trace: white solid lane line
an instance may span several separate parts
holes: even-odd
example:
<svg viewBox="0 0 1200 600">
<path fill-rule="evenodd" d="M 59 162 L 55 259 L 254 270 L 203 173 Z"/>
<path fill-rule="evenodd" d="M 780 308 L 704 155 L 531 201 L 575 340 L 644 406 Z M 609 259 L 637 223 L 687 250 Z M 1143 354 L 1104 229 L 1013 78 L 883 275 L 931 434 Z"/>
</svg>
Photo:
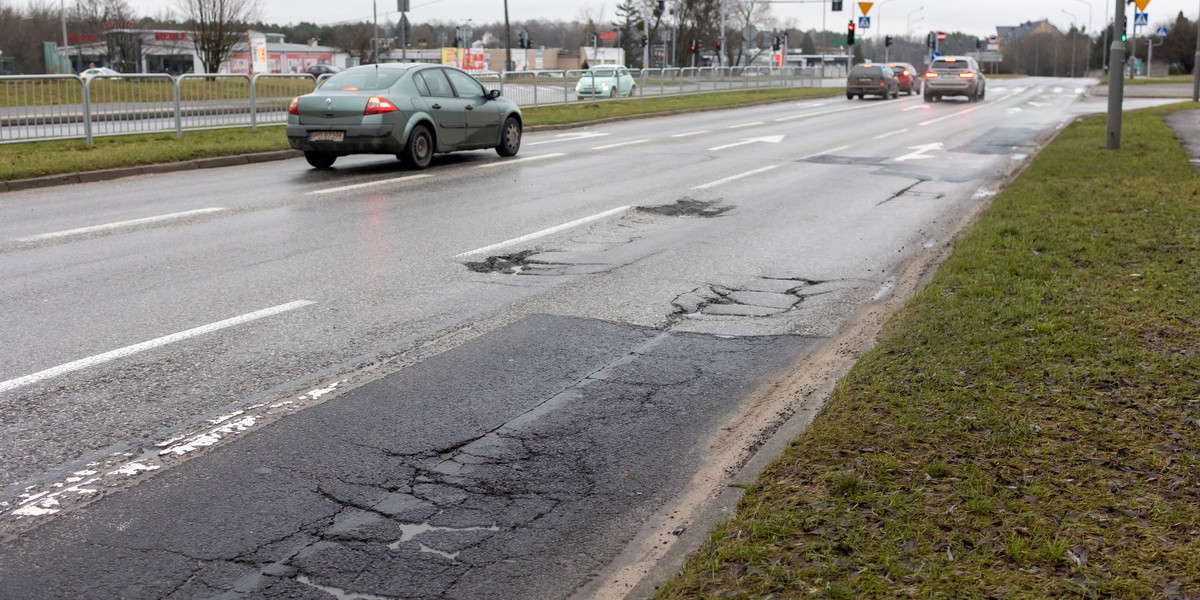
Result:
<svg viewBox="0 0 1200 600">
<path fill-rule="evenodd" d="M 828 154 L 849 148 L 852 145 L 844 145 L 801 157 L 796 160 L 804 160 L 823 155 Z"/>
<path fill-rule="evenodd" d="M 312 305 L 314 301 L 300 300 L 217 322 L 101 354 L 75 361 L 23 377 L 0 382 L 0 393 L 107 362 L 169 344 L 266 317 Z"/>
<path fill-rule="evenodd" d="M 873 140 L 881 140 L 891 136 L 900 134 L 909 131 L 907 128 L 898 130 L 882 134 L 874 137 Z"/>
<path fill-rule="evenodd" d="M 952 118 L 989 106 L 991 104 L 979 104 L 977 106 L 940 117 L 919 123 L 920 126 L 924 126 Z"/>
<path fill-rule="evenodd" d="M 508 166 L 514 163 L 527 162 L 556 157 L 565 156 L 567 153 L 548 153 L 548 154 L 525 157 L 513 159 L 503 159 L 485 164 L 479 165 L 475 168 L 491 168 L 499 166 Z"/>
<path fill-rule="evenodd" d="M 533 142 L 528 142 L 523 145 L 527 146 L 533 146 L 553 143 L 575 141 L 588 138 L 606 136 L 610 133 L 587 132 L 581 133 L 557 134 L 554 139 L 537 141 Z"/>
<path fill-rule="evenodd" d="M 428 174 L 418 174 L 363 183 L 318 190 L 308 192 L 308 195 L 313 195 L 333 193 L 393 183 L 399 183 L 426 178 L 432 176 Z"/>
<path fill-rule="evenodd" d="M 778 165 L 769 166 L 757 169 L 721 179 L 713 182 L 693 187 L 693 190 L 707 189 L 713 187 L 732 181 L 775 169 Z"/>
<path fill-rule="evenodd" d="M 735 129 L 753 126 L 764 124 L 761 120 L 756 122 L 747 123 L 736 125 L 726 127 L 729 129 Z"/>
<path fill-rule="evenodd" d="M 454 258 L 461 258 L 477 254 L 488 252 L 505 247 L 522 243 L 559 232 L 568 229 L 625 212 L 629 210 L 631 206 L 622 206 L 617 208 L 594 215 L 576 220 L 529 234 L 480 248 L 456 255 Z"/>
<path fill-rule="evenodd" d="M 592 150 L 603 150 L 644 143 L 651 141 L 647 139 L 642 139 L 640 140 L 636 140 L 600 146 L 592 148 Z"/>
<path fill-rule="evenodd" d="M 884 104 L 874 103 L 869 103 L 843 108 L 834 109 L 809 113 L 805 113 L 777 118 L 774 119 L 775 122 L 783 122 L 791 120 L 799 119 L 837 113 L 881 106 L 885 106 Z"/>
<path fill-rule="evenodd" d="M 708 130 L 703 130 L 699 131 L 676 134 L 669 136 L 675 138 L 681 138 L 686 137 L 708 133 Z"/>
<path fill-rule="evenodd" d="M 91 233 L 108 230 L 189 217 L 204 214 L 209 214 L 226 210 L 226 209 L 218 207 L 207 208 L 136 219 L 80 228 L 43 234 L 17 239 L 18 242 L 30 242 Z"/>
</svg>

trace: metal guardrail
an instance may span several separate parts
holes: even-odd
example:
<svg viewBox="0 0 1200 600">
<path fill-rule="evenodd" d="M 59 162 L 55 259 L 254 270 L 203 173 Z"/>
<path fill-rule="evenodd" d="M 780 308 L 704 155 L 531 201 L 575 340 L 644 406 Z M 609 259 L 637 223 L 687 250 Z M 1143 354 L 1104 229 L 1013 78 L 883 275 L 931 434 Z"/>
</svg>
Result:
<svg viewBox="0 0 1200 600">
<path fill-rule="evenodd" d="M 166 74 L 124 74 L 84 78 L 74 75 L 0 76 L 0 144 L 40 140 L 83 139 L 90 145 L 95 137 L 152 133 L 173 133 L 179 138 L 183 131 L 285 124 L 290 98 L 312 92 L 328 75 L 318 79 L 306 74 L 185 74 L 176 78 Z M 611 88 L 599 94 L 587 93 L 600 79 L 590 70 L 494 72 L 475 75 L 488 89 L 496 89 L 522 107 L 530 107 L 639 98 L 678 96 L 734 90 L 819 86 L 819 73 L 813 68 L 785 67 L 696 67 L 657 69 L 628 69 L 634 80 L 632 89 L 613 94 Z"/>
</svg>

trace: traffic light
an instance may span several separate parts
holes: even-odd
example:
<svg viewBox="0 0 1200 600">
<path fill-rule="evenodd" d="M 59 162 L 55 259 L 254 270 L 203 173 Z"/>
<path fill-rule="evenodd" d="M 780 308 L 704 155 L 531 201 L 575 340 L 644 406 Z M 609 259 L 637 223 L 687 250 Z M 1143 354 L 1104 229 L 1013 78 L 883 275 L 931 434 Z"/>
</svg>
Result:
<svg viewBox="0 0 1200 600">
<path fill-rule="evenodd" d="M 1127 33 L 1128 29 L 1127 22 L 1127 16 L 1123 14 L 1122 18 L 1123 18 L 1121 26 L 1121 41 L 1126 43 L 1127 39 Z"/>
<path fill-rule="evenodd" d="M 885 37 L 885 47 L 889 47 L 894 44 L 893 43 L 893 36 L 889 35 Z"/>
<path fill-rule="evenodd" d="M 697 40 L 693 39 L 691 42 L 690 48 L 690 52 L 694 54 L 698 52 L 698 44 Z"/>
<path fill-rule="evenodd" d="M 976 48 L 977 50 L 981 50 L 983 46 L 983 44 L 982 40 L 977 39 L 976 42 Z"/>
<path fill-rule="evenodd" d="M 657 0 L 656 8 L 656 12 L 660 14 L 665 10 L 665 0 Z"/>
<path fill-rule="evenodd" d="M 591 36 L 592 46 L 594 47 L 598 47 L 599 45 L 599 34 L 597 33 L 592 33 Z"/>
<path fill-rule="evenodd" d="M 773 51 L 779 51 L 781 46 L 780 41 L 780 37 L 776 35 L 773 39 L 772 48 Z"/>
<path fill-rule="evenodd" d="M 856 27 L 853 21 L 848 22 L 847 35 L 847 45 L 855 45 L 855 33 Z"/>
<path fill-rule="evenodd" d="M 839 12 L 843 10 L 843 0 L 832 0 L 832 11 Z"/>
<path fill-rule="evenodd" d="M 716 53 L 720 55 L 722 48 L 722 41 L 718 40 L 716 43 Z"/>
<path fill-rule="evenodd" d="M 936 40 L 934 32 L 928 32 L 927 37 L 926 44 L 928 48 L 935 48 L 936 44 Z"/>
<path fill-rule="evenodd" d="M 648 37 L 644 36 L 641 39 L 641 46 L 644 47 L 648 46 Z"/>
</svg>

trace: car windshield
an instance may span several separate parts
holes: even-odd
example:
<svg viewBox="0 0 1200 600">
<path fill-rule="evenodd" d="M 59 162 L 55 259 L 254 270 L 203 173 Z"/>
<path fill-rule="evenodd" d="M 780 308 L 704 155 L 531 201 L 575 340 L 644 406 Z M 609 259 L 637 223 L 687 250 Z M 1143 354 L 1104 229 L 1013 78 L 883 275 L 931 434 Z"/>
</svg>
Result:
<svg viewBox="0 0 1200 600">
<path fill-rule="evenodd" d="M 613 77 L 615 74 L 614 70 L 610 69 L 601 69 L 597 70 L 591 71 L 591 75 L 597 77 Z"/>
<path fill-rule="evenodd" d="M 970 67 L 966 61 L 954 60 L 936 60 L 931 67 L 934 69 L 959 70 L 968 70 Z"/>
<path fill-rule="evenodd" d="M 381 69 L 377 67 L 367 67 L 343 71 L 332 76 L 319 86 L 321 90 L 341 90 L 346 91 L 369 90 L 381 90 L 391 87 L 406 71 L 399 69 Z"/>
</svg>

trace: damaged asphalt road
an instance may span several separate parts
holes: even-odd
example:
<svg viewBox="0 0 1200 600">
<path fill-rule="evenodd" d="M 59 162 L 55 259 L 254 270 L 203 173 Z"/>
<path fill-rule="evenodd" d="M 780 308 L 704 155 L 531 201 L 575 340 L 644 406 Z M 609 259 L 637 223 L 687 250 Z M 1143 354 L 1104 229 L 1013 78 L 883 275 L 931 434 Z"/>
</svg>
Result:
<svg viewBox="0 0 1200 600">
<path fill-rule="evenodd" d="M 480 338 L 476 342 L 375 381 L 181 465 L 128 490 L 46 524 L 35 537 L 7 541 L 0 563 L 0 578 L 8 598 L 295 598 L 545 598 L 569 596 L 617 555 L 647 516 L 687 481 L 706 451 L 706 432 L 718 426 L 760 382 L 777 376 L 816 339 L 802 336 L 734 338 L 678 333 L 562 317 L 534 316 Z"/>
</svg>

